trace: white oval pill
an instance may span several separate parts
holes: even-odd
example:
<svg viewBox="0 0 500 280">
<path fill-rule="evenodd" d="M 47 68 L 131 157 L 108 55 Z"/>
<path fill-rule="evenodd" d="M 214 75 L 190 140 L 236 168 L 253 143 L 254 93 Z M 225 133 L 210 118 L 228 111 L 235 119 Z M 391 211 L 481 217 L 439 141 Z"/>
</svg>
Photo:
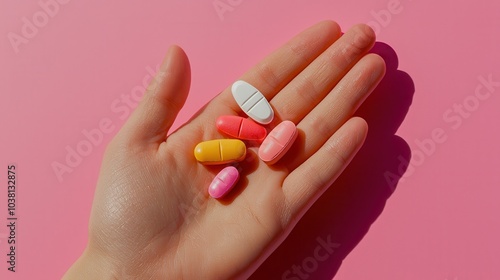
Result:
<svg viewBox="0 0 500 280">
<path fill-rule="evenodd" d="M 253 86 L 246 82 L 241 80 L 234 82 L 231 89 L 233 96 L 237 103 L 244 112 L 251 118 L 257 122 L 263 124 L 269 124 L 273 120 L 274 114 L 273 110 L 267 100 L 261 92 Z"/>
</svg>

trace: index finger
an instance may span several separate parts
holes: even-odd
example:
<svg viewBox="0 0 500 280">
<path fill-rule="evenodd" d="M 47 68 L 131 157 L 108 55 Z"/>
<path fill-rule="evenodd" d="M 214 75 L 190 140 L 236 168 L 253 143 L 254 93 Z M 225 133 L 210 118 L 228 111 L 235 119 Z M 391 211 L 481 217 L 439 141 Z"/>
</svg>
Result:
<svg viewBox="0 0 500 280">
<path fill-rule="evenodd" d="M 341 36 L 341 30 L 338 24 L 332 21 L 322 21 L 305 30 L 293 38 L 284 45 L 272 53 L 239 78 L 254 86 L 269 100 L 275 95 L 287 84 Z M 235 113 L 242 112 L 232 97 L 230 86 L 214 99 L 216 107 L 220 107 L 218 106 L 229 108 Z M 213 108 L 217 112 L 221 112 L 220 108 Z"/>
</svg>

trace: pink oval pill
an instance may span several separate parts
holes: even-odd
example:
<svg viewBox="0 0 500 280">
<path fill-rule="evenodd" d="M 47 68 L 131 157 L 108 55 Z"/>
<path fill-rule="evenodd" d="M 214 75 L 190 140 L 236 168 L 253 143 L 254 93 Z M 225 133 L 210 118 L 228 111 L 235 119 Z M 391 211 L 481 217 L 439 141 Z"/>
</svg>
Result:
<svg viewBox="0 0 500 280">
<path fill-rule="evenodd" d="M 269 164 L 273 164 L 277 162 L 290 148 L 295 140 L 298 134 L 297 129 L 294 123 L 290 121 L 283 121 L 277 126 L 273 129 L 265 139 L 259 149 L 259 157 L 265 162 Z"/>
<path fill-rule="evenodd" d="M 218 130 L 232 137 L 244 140 L 255 140 L 259 141 L 263 140 L 266 136 L 267 132 L 265 128 L 249 119 L 238 116 L 220 116 L 216 121 L 216 126 Z"/>
<path fill-rule="evenodd" d="M 239 178 L 239 173 L 236 168 L 232 166 L 228 166 L 221 170 L 216 176 L 211 183 L 209 187 L 208 191 L 211 197 L 216 198 L 221 198 L 226 194 L 234 187 L 237 182 Z"/>
</svg>

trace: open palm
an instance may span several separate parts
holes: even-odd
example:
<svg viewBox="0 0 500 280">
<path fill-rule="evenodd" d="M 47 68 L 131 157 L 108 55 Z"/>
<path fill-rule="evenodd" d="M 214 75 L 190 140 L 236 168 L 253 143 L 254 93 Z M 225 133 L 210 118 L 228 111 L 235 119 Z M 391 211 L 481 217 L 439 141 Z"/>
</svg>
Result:
<svg viewBox="0 0 500 280">
<path fill-rule="evenodd" d="M 351 116 L 385 74 L 385 63 L 376 54 L 367 54 L 376 40 L 373 31 L 365 25 L 356 25 L 343 35 L 335 22 L 325 21 L 312 26 L 267 57 L 240 78 L 258 88 L 270 102 L 275 112 L 275 120 L 267 127 L 271 129 L 283 120 L 290 120 L 297 125 L 299 136 L 290 150 L 277 164 L 269 166 L 257 158 L 258 146 L 249 145 L 246 159 L 236 165 L 241 172 L 241 179 L 225 199 L 217 200 L 209 197 L 207 190 L 209 184 L 222 167 L 200 165 L 193 156 L 193 148 L 201 141 L 224 138 L 215 128 L 216 117 L 223 115 L 243 115 L 230 93 L 230 85 L 181 128 L 166 136 L 189 92 L 190 72 L 188 58 L 178 46 L 171 47 L 159 72 L 149 87 L 141 103 L 107 148 L 96 191 L 89 227 L 89 243 L 83 255 L 66 274 L 67 278 L 87 278 L 92 275 L 100 279 L 114 278 L 167 279 L 223 279 L 249 276 L 282 241 L 315 200 L 331 185 L 362 145 L 367 131 L 367 126 L 364 120 Z"/>
</svg>

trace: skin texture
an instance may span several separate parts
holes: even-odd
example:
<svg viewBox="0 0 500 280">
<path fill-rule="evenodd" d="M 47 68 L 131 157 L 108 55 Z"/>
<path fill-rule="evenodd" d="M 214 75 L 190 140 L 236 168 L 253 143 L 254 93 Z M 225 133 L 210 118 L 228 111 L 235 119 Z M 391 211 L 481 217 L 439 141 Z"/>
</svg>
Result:
<svg viewBox="0 0 500 280">
<path fill-rule="evenodd" d="M 335 22 L 323 21 L 307 29 L 271 54 L 239 78 L 252 84 L 264 94 L 274 108 L 276 118 L 267 128 L 272 129 L 284 119 L 296 123 L 299 133 L 296 141 L 283 159 L 269 167 L 257 157 L 258 146 L 249 147 L 247 158 L 237 166 L 241 173 L 240 181 L 223 200 L 210 199 L 207 190 L 209 184 L 222 167 L 201 165 L 194 159 L 193 150 L 198 142 L 225 137 L 215 128 L 215 120 L 222 115 L 243 115 L 231 95 L 230 85 L 196 114 L 193 118 L 175 132 L 168 131 L 188 96 L 190 84 L 190 66 L 186 55 L 180 47 L 172 46 L 168 51 L 158 74 L 149 87 L 140 104 L 106 149 L 96 190 L 90 219 L 88 244 L 82 255 L 66 273 L 65 279 L 231 279 L 248 277 L 286 237 L 311 204 L 334 182 L 362 145 L 367 132 L 366 121 L 352 115 L 386 73 L 383 59 L 374 54 L 367 54 L 375 42 L 374 32 L 367 25 L 356 25 L 343 34 Z"/>
</svg>

